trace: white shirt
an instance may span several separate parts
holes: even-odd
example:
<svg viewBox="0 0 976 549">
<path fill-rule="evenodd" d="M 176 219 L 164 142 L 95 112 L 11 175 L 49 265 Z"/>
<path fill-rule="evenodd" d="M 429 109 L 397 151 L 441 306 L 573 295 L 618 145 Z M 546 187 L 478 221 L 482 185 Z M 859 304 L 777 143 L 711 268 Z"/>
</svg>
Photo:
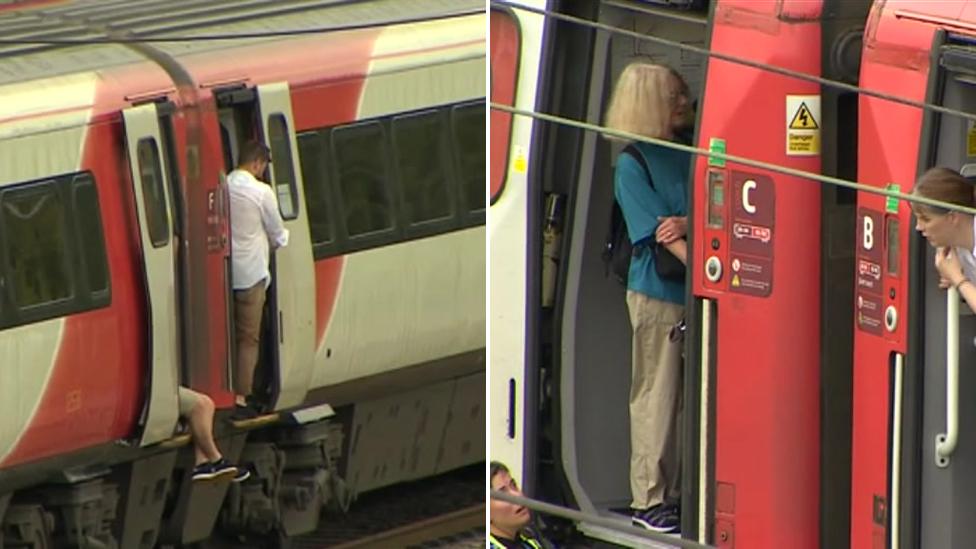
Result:
<svg viewBox="0 0 976 549">
<path fill-rule="evenodd" d="M 972 251 L 961 247 L 955 247 L 954 250 L 960 262 L 965 278 L 972 282 L 976 282 L 976 246 Z M 974 225 L 973 229 L 974 235 L 974 243 L 976 243 L 976 216 L 974 216 Z"/>
<path fill-rule="evenodd" d="M 270 282 L 269 259 L 269 241 L 275 248 L 287 246 L 289 232 L 284 227 L 275 196 L 270 186 L 259 181 L 249 172 L 243 169 L 236 169 L 227 176 L 230 198 L 231 220 L 233 289 L 248 289 L 264 279 L 266 288 Z"/>
</svg>

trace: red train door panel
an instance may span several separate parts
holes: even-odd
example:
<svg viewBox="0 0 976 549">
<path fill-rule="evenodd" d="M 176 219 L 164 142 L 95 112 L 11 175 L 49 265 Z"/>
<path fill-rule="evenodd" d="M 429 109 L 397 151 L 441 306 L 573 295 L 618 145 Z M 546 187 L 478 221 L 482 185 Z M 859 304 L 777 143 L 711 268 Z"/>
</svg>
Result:
<svg viewBox="0 0 976 549">
<path fill-rule="evenodd" d="M 143 429 L 139 443 L 144 446 L 172 437 L 178 414 L 177 395 L 179 350 L 178 344 L 174 238 L 172 230 L 170 182 L 163 157 L 163 142 L 160 135 L 156 105 L 151 103 L 123 110 L 133 193 L 141 240 L 148 316 L 145 323 L 149 327 L 148 350 L 149 386 L 145 396 Z"/>
<path fill-rule="evenodd" d="M 916 406 L 921 395 L 909 396 L 906 383 L 914 368 L 908 362 L 908 331 L 917 329 L 921 311 L 909 310 L 909 280 L 909 243 L 914 236 L 910 208 L 875 194 L 857 193 L 857 238 L 853 244 L 855 253 L 855 296 L 852 308 L 854 335 L 851 468 L 851 548 L 905 547 L 899 537 L 903 494 L 911 494 L 914 490 L 903 491 L 902 472 L 915 468 L 918 458 L 902 459 L 919 452 L 918 444 L 932 445 L 932 441 L 916 441 L 901 429 L 918 414 L 906 411 Z M 895 16 L 895 9 L 877 5 L 869 18 L 864 37 L 860 82 L 861 87 L 917 101 L 924 101 L 929 75 L 929 57 L 935 28 Z M 897 183 L 902 192 L 910 192 L 919 171 L 918 160 L 923 114 L 921 109 L 863 95 L 859 98 L 858 147 L 858 181 L 881 188 Z M 945 3 L 917 2 L 916 7 L 945 7 Z M 913 9 L 908 3 L 899 3 L 898 9 Z"/>
<path fill-rule="evenodd" d="M 285 226 L 289 231 L 289 244 L 274 253 L 277 302 L 278 342 L 278 393 L 275 409 L 297 406 L 304 400 L 311 379 L 315 349 L 315 282 L 310 233 L 304 202 L 303 185 L 289 91 L 287 82 L 257 86 L 262 135 L 266 144 L 271 148 L 272 162 L 270 169 L 271 183 L 276 195 Z"/>
<path fill-rule="evenodd" d="M 819 547 L 820 411 L 820 188 L 819 183 L 700 156 L 695 163 L 692 290 L 703 310 L 695 367 L 713 368 L 714 374 L 702 369 L 703 395 L 714 394 L 715 424 L 700 427 L 714 429 L 714 448 L 701 447 L 699 470 L 686 473 L 698 476 L 706 514 L 698 517 L 699 532 L 686 532 L 702 540 L 708 538 L 719 547 Z M 820 172 L 819 85 L 712 58 L 708 65 L 697 145 L 816 173 Z M 716 4 L 710 49 L 721 53 L 819 76 L 821 72 L 821 2 L 754 2 L 743 0 Z M 714 459 L 714 477 L 709 479 L 707 462 Z"/>
</svg>

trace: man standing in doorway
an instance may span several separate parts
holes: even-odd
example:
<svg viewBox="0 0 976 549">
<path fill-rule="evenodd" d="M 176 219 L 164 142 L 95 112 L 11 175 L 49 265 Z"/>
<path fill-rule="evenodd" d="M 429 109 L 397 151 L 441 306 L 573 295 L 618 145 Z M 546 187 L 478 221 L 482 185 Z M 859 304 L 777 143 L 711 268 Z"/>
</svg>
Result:
<svg viewBox="0 0 976 549">
<path fill-rule="evenodd" d="M 243 418 L 256 416 L 254 404 L 248 401 L 252 393 L 253 379 L 258 359 L 261 324 L 266 292 L 271 280 L 269 265 L 270 245 L 276 249 L 287 245 L 289 233 L 284 226 L 272 188 L 259 179 L 271 161 L 269 149 L 262 143 L 252 140 L 243 144 L 240 151 L 237 168 L 227 176 L 231 211 L 232 259 L 237 357 L 235 368 L 235 416 Z"/>
</svg>

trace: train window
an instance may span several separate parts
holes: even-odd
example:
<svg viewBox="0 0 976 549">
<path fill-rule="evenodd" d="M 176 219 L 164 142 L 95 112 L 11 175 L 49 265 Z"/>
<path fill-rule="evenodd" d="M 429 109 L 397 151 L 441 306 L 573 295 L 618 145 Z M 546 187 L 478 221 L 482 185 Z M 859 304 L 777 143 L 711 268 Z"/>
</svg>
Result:
<svg viewBox="0 0 976 549">
<path fill-rule="evenodd" d="M 3 193 L 2 202 L 3 229 L 6 242 L 7 280 L 12 283 L 14 303 L 22 309 L 61 301 L 73 295 L 73 283 L 68 263 L 68 248 L 65 221 L 65 204 L 54 182 L 49 181 L 20 188 Z"/>
<path fill-rule="evenodd" d="M 274 174 L 275 188 L 281 214 L 284 219 L 295 219 L 298 214 L 296 203 L 295 175 L 291 152 L 290 138 L 286 119 L 283 114 L 276 113 L 269 116 L 268 121 L 268 131 L 272 161 L 271 166 Z"/>
<path fill-rule="evenodd" d="M 490 97 L 492 101 L 510 106 L 515 104 L 521 45 L 520 29 L 518 19 L 511 10 L 492 9 L 490 16 L 490 68 L 491 72 L 490 87 Z M 490 114 L 491 132 L 491 168 L 490 195 L 493 203 L 503 190 L 505 180 L 507 176 L 513 116 L 509 113 L 493 109 Z"/>
<path fill-rule="evenodd" d="M 447 133 L 441 111 L 432 110 L 393 118 L 392 125 L 394 148 L 406 217 L 409 225 L 453 217 L 453 212 L 449 180 L 449 155 L 446 141 Z"/>
<path fill-rule="evenodd" d="M 455 107 L 453 111 L 453 125 L 454 141 L 458 157 L 463 190 L 464 204 L 467 210 L 473 212 L 485 210 L 485 102 L 471 104 Z"/>
<path fill-rule="evenodd" d="M 84 263 L 89 290 L 94 293 L 100 293 L 108 290 L 107 264 L 104 240 L 98 204 L 97 192 L 90 174 L 80 174 L 74 178 L 74 207 L 77 231 L 81 246 L 81 256 Z"/>
<path fill-rule="evenodd" d="M 311 234 L 313 245 L 329 243 L 333 241 L 332 217 L 328 195 L 328 185 L 326 171 L 326 150 L 323 145 L 322 138 L 317 132 L 307 132 L 298 135 L 298 143 L 304 188 Z"/>
<path fill-rule="evenodd" d="M 379 122 L 372 121 L 332 129 L 333 159 L 341 196 L 346 229 L 350 238 L 393 229 L 393 214 L 389 192 L 386 183 L 389 179 L 386 160 L 385 140 L 383 128 Z"/>
<path fill-rule="evenodd" d="M 150 239 L 154 247 L 159 248 L 169 243 L 169 220 L 167 214 L 164 190 L 164 184 L 157 143 L 154 138 L 142 138 L 137 145 L 137 158 Z"/>
</svg>

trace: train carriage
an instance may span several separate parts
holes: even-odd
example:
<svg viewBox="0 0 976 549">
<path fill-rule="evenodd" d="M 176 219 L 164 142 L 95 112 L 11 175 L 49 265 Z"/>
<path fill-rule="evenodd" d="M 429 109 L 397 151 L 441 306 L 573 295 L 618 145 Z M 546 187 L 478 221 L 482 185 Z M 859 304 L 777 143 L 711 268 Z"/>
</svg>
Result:
<svg viewBox="0 0 976 549">
<path fill-rule="evenodd" d="M 229 458 L 253 462 L 261 481 L 229 491 L 234 510 L 216 526 L 234 534 L 294 535 L 314 528 L 323 504 L 347 504 L 350 495 L 484 460 L 485 248 L 485 16 L 479 3 L 414 0 L 359 2 L 30 2 L 0 8 L 0 27 L 9 41 L 0 46 L 0 245 L 4 257 L 0 273 L 0 511 L 8 544 L 84 546 L 83 538 L 126 547 L 189 543 L 211 535 L 226 487 L 198 486 L 188 481 L 186 437 L 173 438 L 177 424 L 176 387 L 183 384 L 210 395 L 221 409 L 232 405 L 233 338 L 228 201 L 223 176 L 233 168 L 239 143 L 256 137 L 271 146 L 273 162 L 267 175 L 292 240 L 274 254 L 258 375 L 259 399 L 281 422 L 218 427 L 218 443 Z M 101 511 L 49 525 L 43 513 L 68 517 L 85 505 Z M 151 486 L 155 498 L 136 497 Z"/>
</svg>

